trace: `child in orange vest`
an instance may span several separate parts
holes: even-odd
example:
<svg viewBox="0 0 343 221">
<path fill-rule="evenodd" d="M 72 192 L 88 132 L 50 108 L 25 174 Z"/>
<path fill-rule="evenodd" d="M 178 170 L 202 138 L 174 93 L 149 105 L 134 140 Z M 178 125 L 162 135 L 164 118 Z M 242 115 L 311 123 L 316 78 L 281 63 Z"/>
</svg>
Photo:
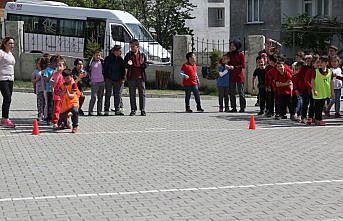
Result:
<svg viewBox="0 0 343 221">
<path fill-rule="evenodd" d="M 67 126 L 68 122 L 68 114 L 70 113 L 72 114 L 71 118 L 72 122 L 72 133 L 77 133 L 78 131 L 78 120 L 79 112 L 78 114 L 79 102 L 79 98 L 81 94 L 73 78 L 72 74 L 70 70 L 65 70 L 62 74 L 62 75 L 64 79 L 64 83 L 61 88 L 61 109 L 60 120 L 61 118 L 62 125 Z"/>
</svg>

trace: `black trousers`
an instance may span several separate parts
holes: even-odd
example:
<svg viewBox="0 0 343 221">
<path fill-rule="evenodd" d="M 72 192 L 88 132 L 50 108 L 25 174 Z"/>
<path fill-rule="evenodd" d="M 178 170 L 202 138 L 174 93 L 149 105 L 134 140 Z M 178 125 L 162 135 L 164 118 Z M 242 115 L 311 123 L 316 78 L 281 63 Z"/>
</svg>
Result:
<svg viewBox="0 0 343 221">
<path fill-rule="evenodd" d="M 267 102 L 267 109 L 268 113 L 273 114 L 274 114 L 274 109 L 276 101 L 275 97 L 275 93 L 272 91 L 268 91 L 270 92 L 266 92 Z"/>
<path fill-rule="evenodd" d="M 301 96 L 303 101 L 303 105 L 301 111 L 302 120 L 303 118 L 304 120 L 307 116 L 307 113 L 309 118 L 313 118 L 314 116 L 314 99 L 313 99 L 311 94 L 309 93 L 303 93 Z"/>
<path fill-rule="evenodd" d="M 259 88 L 259 92 L 258 96 L 259 100 L 257 101 L 259 101 L 260 109 L 261 112 L 264 112 L 266 108 L 267 96 L 267 94 L 265 88 L 263 87 L 264 88 Z"/>
<path fill-rule="evenodd" d="M 315 120 L 317 121 L 321 121 L 322 119 L 322 114 L 325 103 L 327 99 L 314 99 L 314 104 Z"/>
<path fill-rule="evenodd" d="M 278 97 L 279 102 L 280 114 L 281 116 L 285 116 L 287 112 L 287 107 L 288 107 L 291 113 L 289 114 L 294 115 L 294 112 L 291 112 L 291 95 L 285 94 L 280 94 Z"/>
<path fill-rule="evenodd" d="M 224 101 L 225 109 L 229 109 L 229 87 L 219 87 L 218 85 L 218 95 L 219 103 L 219 107 L 222 108 L 224 107 L 223 105 L 223 101 Z"/>
<path fill-rule="evenodd" d="M 9 111 L 11 103 L 11 99 L 13 91 L 13 81 L 12 81 L 6 80 L 8 81 L 0 81 L 0 90 L 3 97 L 2 110 L 2 118 L 8 119 L 9 117 Z"/>
</svg>

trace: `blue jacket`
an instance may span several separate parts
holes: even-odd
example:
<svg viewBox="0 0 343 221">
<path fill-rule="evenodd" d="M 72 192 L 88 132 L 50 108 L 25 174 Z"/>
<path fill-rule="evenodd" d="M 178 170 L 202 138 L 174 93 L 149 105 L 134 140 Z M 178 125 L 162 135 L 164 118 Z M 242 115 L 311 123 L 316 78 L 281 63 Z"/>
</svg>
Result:
<svg viewBox="0 0 343 221">
<path fill-rule="evenodd" d="M 223 76 L 221 78 L 220 74 L 219 77 L 216 79 L 217 83 L 217 87 L 229 87 L 229 79 L 230 73 L 226 70 L 224 66 L 220 66 L 218 69 L 218 72 L 221 73 L 226 72 L 224 71 L 228 72 Z"/>
</svg>

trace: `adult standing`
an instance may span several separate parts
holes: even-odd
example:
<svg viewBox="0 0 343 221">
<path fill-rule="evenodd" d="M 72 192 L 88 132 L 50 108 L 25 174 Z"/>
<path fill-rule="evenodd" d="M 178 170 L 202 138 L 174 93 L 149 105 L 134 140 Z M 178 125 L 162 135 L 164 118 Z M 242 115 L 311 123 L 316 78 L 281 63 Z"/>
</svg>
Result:
<svg viewBox="0 0 343 221">
<path fill-rule="evenodd" d="M 110 99 L 112 95 L 112 91 L 114 93 L 114 97 L 115 115 L 125 115 L 120 109 L 120 105 L 122 98 L 122 92 L 124 87 L 125 77 L 125 69 L 124 60 L 121 56 L 122 53 L 120 45 L 115 45 L 111 51 L 111 54 L 105 58 L 104 65 L 105 87 L 106 90 L 105 95 L 105 116 L 109 116 L 110 103 Z"/>
<path fill-rule="evenodd" d="M 0 54 L 0 87 L 1 93 L 3 97 L 2 112 L 2 116 L 1 125 L 5 127 L 11 128 L 15 128 L 15 124 L 9 119 L 9 111 L 11 103 L 11 99 L 13 90 L 14 74 L 15 59 L 12 53 L 14 46 L 15 41 L 13 37 L 5 37 L 2 41 L 1 45 Z"/>
<path fill-rule="evenodd" d="M 133 39 L 130 43 L 130 51 L 125 55 L 124 61 L 126 66 L 125 71 L 125 75 L 127 76 L 129 89 L 131 111 L 130 116 L 136 115 L 137 108 L 136 103 L 136 90 L 138 87 L 139 99 L 139 103 L 141 114 L 141 116 L 146 116 L 145 107 L 145 102 L 146 98 L 145 91 L 145 87 L 146 75 L 145 70 L 147 67 L 147 59 L 146 55 L 139 50 L 139 42 L 137 39 Z"/>
<path fill-rule="evenodd" d="M 230 99 L 232 110 L 229 112 L 237 112 L 236 97 L 236 91 L 238 90 L 239 97 L 240 103 L 240 111 L 238 112 L 244 112 L 246 107 L 246 102 L 244 89 L 245 75 L 245 58 L 244 53 L 240 51 L 241 47 L 241 42 L 237 39 L 233 39 L 235 40 L 230 41 L 229 48 L 229 53 L 230 61 L 227 66 L 227 69 L 230 70 L 230 81 L 229 85 L 230 91 Z"/>
</svg>

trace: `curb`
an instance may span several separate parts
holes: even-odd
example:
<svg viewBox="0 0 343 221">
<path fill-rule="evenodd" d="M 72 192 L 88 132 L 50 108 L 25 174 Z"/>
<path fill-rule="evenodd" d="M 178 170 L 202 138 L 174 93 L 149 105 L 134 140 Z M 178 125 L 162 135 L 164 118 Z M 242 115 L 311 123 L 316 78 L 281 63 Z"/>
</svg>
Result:
<svg viewBox="0 0 343 221">
<path fill-rule="evenodd" d="M 184 95 L 182 94 L 153 94 L 147 93 L 146 96 L 146 98 L 184 98 Z M 26 93 L 33 93 L 34 91 L 33 89 L 29 88 L 15 88 L 14 87 L 13 92 Z M 201 94 L 201 98 L 205 100 L 209 100 L 216 99 L 218 98 L 216 96 L 202 95 Z M 87 96 L 90 96 L 90 91 L 86 91 L 83 93 Z M 129 94 L 125 93 L 121 95 L 124 97 L 129 97 Z"/>
</svg>

